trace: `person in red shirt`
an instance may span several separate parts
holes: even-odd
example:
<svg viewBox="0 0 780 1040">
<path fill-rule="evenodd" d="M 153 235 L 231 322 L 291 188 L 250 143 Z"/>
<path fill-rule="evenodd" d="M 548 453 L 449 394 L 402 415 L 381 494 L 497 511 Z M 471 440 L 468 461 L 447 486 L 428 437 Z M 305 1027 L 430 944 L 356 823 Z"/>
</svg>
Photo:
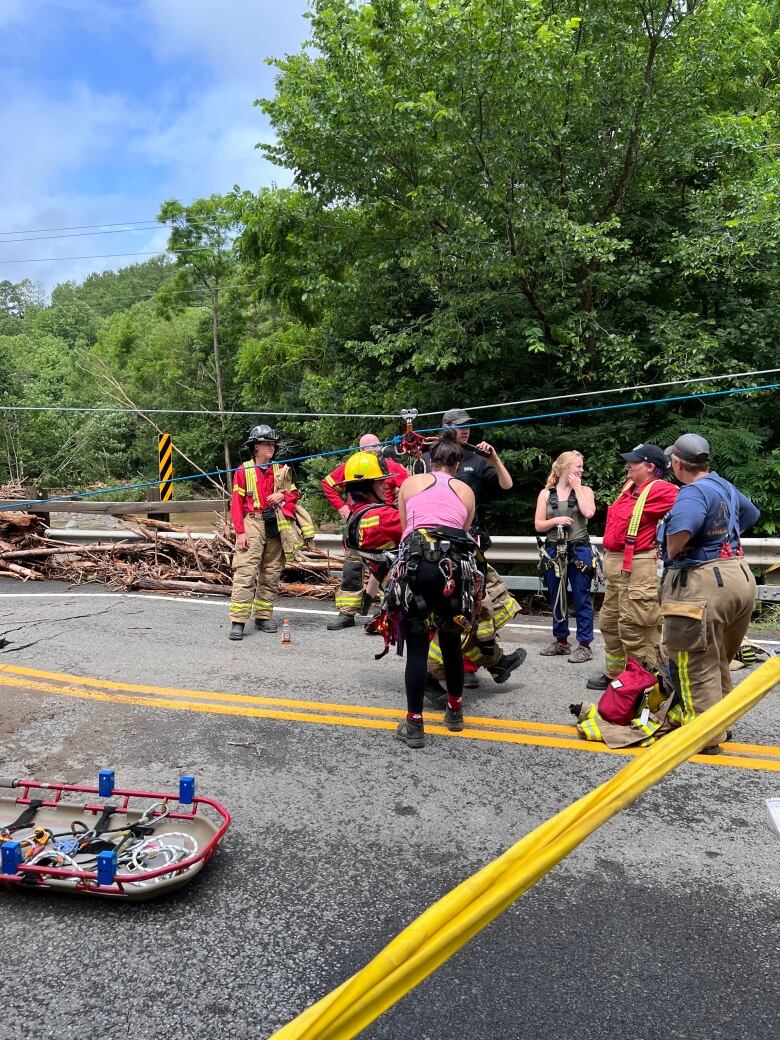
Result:
<svg viewBox="0 0 780 1040">
<path fill-rule="evenodd" d="M 234 574 L 229 615 L 231 623 L 230 640 L 240 640 L 254 608 L 256 629 L 273 634 L 278 627 L 272 616 L 273 606 L 276 601 L 285 559 L 279 528 L 277 510 L 287 519 L 293 519 L 299 495 L 289 465 L 276 465 L 273 461 L 279 440 L 278 432 L 265 423 L 253 428 L 244 447 L 252 453 L 252 458 L 235 471 L 231 504 L 231 517 L 236 535 L 236 549 L 233 559 Z"/>
<path fill-rule="evenodd" d="M 657 648 L 661 638 L 656 545 L 656 529 L 659 522 L 673 505 L 679 488 L 662 478 L 669 471 L 669 462 L 663 450 L 658 445 L 643 443 L 621 456 L 626 462 L 627 481 L 617 498 L 608 508 L 603 542 L 605 579 L 606 583 L 603 605 L 599 615 L 599 624 L 605 646 L 606 667 L 604 673 L 587 681 L 588 689 L 603 690 L 625 669 L 628 656 L 652 668 L 657 664 Z"/>
<path fill-rule="evenodd" d="M 327 623 L 327 630 L 334 631 L 354 626 L 357 613 L 367 613 L 370 605 L 378 595 L 379 587 L 373 576 L 369 576 L 364 586 L 363 562 L 351 549 L 346 550 L 342 584 L 336 595 L 337 615 Z M 344 487 L 345 473 L 349 460 L 328 473 L 321 483 L 324 495 L 329 503 L 344 521 L 348 520 L 356 505 L 348 487 Z M 400 485 L 408 478 L 408 472 L 401 464 L 392 459 L 381 458 L 384 476 L 382 485 L 378 485 L 386 503 L 395 503 Z M 362 436 L 359 443 L 360 452 L 372 454 L 380 460 L 381 442 L 375 434 L 368 433 Z"/>
</svg>

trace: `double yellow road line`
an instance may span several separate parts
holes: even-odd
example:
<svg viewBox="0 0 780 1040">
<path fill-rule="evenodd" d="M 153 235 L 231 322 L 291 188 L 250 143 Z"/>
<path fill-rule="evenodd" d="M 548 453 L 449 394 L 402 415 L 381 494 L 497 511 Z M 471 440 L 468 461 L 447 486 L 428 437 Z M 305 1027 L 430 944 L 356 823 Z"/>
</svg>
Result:
<svg viewBox="0 0 780 1040">
<path fill-rule="evenodd" d="M 197 690 L 121 682 L 0 664 L 0 686 L 93 701 L 170 710 L 376 730 L 393 730 L 404 715 L 403 711 L 367 706 Z M 613 755 L 634 756 L 643 753 L 641 749 L 611 749 L 602 744 L 587 742 L 577 736 L 574 726 L 469 716 L 463 731 L 454 734 L 441 725 L 426 721 L 426 731 L 450 738 L 493 742 Z M 706 765 L 780 772 L 780 747 L 729 742 L 720 756 L 693 755 L 690 761 Z"/>
</svg>

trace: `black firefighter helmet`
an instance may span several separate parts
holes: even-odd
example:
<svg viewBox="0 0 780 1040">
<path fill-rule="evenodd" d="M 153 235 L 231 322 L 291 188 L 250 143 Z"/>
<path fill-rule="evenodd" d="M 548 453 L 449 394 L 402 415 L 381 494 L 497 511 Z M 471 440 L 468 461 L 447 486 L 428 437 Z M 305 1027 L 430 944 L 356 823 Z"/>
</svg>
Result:
<svg viewBox="0 0 780 1040">
<path fill-rule="evenodd" d="M 242 450 L 251 456 L 253 452 L 255 444 L 262 442 L 268 442 L 274 444 L 276 449 L 281 439 L 279 431 L 267 424 L 263 423 L 251 428 L 247 439 L 242 446 Z"/>
</svg>

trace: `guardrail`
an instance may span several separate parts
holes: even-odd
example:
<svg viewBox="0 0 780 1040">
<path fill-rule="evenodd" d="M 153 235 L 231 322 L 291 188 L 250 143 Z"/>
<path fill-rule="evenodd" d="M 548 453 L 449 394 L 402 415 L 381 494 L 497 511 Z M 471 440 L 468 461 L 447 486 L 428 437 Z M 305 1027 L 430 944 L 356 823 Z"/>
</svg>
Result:
<svg viewBox="0 0 780 1040">
<path fill-rule="evenodd" d="M 489 561 L 500 570 L 500 564 L 531 564 L 539 560 L 536 538 L 527 536 L 496 536 L 486 555 Z M 76 544 L 82 541 L 92 543 L 143 540 L 146 536 L 127 531 L 72 528 L 46 528 L 47 536 Z M 743 542 L 746 563 L 755 568 L 768 568 L 780 565 L 780 539 L 745 538 Z M 502 575 L 503 580 L 512 591 L 536 591 L 539 586 L 538 577 L 529 575 Z M 340 553 L 343 547 L 341 534 L 317 533 L 314 544 L 321 550 Z M 757 597 L 758 601 L 780 602 L 780 584 L 762 584 L 757 587 Z M 189 537 L 200 540 L 211 540 L 214 536 L 208 533 L 193 532 Z M 185 539 L 187 535 L 169 531 L 165 537 Z M 594 545 L 601 546 L 601 538 L 593 538 Z M 780 582 L 780 569 L 776 574 Z"/>
</svg>

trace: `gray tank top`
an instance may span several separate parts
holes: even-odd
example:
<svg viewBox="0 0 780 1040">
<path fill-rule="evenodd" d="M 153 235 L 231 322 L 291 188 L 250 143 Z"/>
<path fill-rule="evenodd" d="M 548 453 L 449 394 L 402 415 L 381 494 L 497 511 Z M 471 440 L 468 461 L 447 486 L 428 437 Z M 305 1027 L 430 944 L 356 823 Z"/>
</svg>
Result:
<svg viewBox="0 0 780 1040">
<path fill-rule="evenodd" d="M 581 513 L 578 507 L 575 494 L 572 490 L 567 502 L 559 503 L 557 489 L 552 487 L 548 499 L 546 509 L 546 518 L 551 519 L 555 516 L 565 515 L 571 517 L 573 521 L 572 525 L 566 529 L 567 540 L 571 542 L 588 540 L 587 520 Z M 546 540 L 555 541 L 557 533 L 553 527 L 546 535 Z"/>
</svg>

